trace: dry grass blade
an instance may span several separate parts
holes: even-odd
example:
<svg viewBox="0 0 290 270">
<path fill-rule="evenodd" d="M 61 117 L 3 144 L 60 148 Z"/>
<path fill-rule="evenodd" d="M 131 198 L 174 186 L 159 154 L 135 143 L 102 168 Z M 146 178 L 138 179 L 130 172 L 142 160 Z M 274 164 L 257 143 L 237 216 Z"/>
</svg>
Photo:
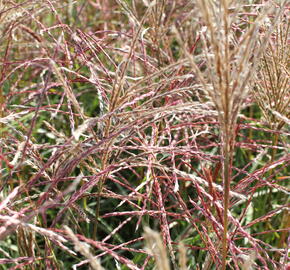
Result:
<svg viewBox="0 0 290 270">
<path fill-rule="evenodd" d="M 186 265 L 187 261 L 186 254 L 186 249 L 183 243 L 180 243 L 179 246 L 179 269 L 182 270 L 187 270 L 187 266 Z"/>
<path fill-rule="evenodd" d="M 244 262 L 241 267 L 242 270 L 250 270 L 254 269 L 253 267 L 255 262 L 256 256 L 256 255 L 253 251 L 252 253 L 244 258 L 243 257 L 244 261 Z"/>
<path fill-rule="evenodd" d="M 98 259 L 94 257 L 91 253 L 87 244 L 83 242 L 79 241 L 77 237 L 69 227 L 65 226 L 65 230 L 70 238 L 71 238 L 74 244 L 75 248 L 75 250 L 79 252 L 88 259 L 92 269 L 97 270 L 104 270 L 104 269 L 101 265 Z"/>
<path fill-rule="evenodd" d="M 163 243 L 162 242 L 160 235 L 156 232 L 152 230 L 148 227 L 144 227 L 144 237 L 146 241 L 146 245 L 151 255 L 155 258 L 156 264 L 158 270 L 170 270 L 169 262 L 166 249 Z"/>
</svg>

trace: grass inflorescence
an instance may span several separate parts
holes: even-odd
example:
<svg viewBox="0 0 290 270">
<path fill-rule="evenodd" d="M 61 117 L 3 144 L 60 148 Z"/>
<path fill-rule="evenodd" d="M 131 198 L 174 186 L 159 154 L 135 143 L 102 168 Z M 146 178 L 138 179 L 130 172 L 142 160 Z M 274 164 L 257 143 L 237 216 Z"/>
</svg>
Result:
<svg viewBox="0 0 290 270">
<path fill-rule="evenodd" d="M 287 1 L 163 0 L 154 1 L 96 0 L 65 1 L 49 0 L 0 1 L 0 199 L 0 269 L 157 269 L 161 270 L 178 269 L 289 269 L 289 213 L 289 99 L 289 5 Z"/>
</svg>

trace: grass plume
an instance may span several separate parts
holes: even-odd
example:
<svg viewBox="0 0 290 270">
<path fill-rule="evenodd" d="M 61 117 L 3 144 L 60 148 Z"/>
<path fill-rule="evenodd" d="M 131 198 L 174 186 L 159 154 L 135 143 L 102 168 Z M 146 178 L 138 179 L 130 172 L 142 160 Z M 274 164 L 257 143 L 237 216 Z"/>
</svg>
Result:
<svg viewBox="0 0 290 270">
<path fill-rule="evenodd" d="M 0 1 L 0 199 L 0 270 L 13 269 L 131 269 L 135 270 L 166 269 L 284 269 L 288 266 L 289 202 L 289 100 L 289 24 L 287 19 L 289 8 L 286 1 L 197 1 L 179 0 L 142 1 L 82 0 L 77 1 L 35 0 L 15 1 Z"/>
</svg>

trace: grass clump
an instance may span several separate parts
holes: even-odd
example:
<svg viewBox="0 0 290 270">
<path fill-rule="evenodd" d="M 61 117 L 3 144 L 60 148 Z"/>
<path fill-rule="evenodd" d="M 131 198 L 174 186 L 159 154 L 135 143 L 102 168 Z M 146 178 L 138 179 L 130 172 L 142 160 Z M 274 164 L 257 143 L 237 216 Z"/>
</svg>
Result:
<svg viewBox="0 0 290 270">
<path fill-rule="evenodd" d="M 289 189 L 287 185 L 289 178 L 289 19 L 287 1 L 177 1 L 173 0 L 153 1 L 59 1 L 45 0 L 12 1 L 0 1 L 1 62 L 0 83 L 0 156 L 1 165 L 0 202 L 0 269 L 156 269 L 287 269 L 289 250 Z"/>
</svg>

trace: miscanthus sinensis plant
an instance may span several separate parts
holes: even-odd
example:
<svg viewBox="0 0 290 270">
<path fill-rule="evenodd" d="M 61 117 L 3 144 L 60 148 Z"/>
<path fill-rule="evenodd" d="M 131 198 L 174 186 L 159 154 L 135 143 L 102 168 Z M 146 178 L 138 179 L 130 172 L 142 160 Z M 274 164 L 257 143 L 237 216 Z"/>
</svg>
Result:
<svg viewBox="0 0 290 270">
<path fill-rule="evenodd" d="M 151 1 L 98 0 L 62 1 L 41 0 L 15 1 L 0 1 L 0 69 L 0 158 L 1 162 L 0 203 L 0 269 L 247 269 L 287 269 L 289 238 L 289 138 L 289 6 L 286 1 L 179 1 L 173 0 Z"/>
</svg>

